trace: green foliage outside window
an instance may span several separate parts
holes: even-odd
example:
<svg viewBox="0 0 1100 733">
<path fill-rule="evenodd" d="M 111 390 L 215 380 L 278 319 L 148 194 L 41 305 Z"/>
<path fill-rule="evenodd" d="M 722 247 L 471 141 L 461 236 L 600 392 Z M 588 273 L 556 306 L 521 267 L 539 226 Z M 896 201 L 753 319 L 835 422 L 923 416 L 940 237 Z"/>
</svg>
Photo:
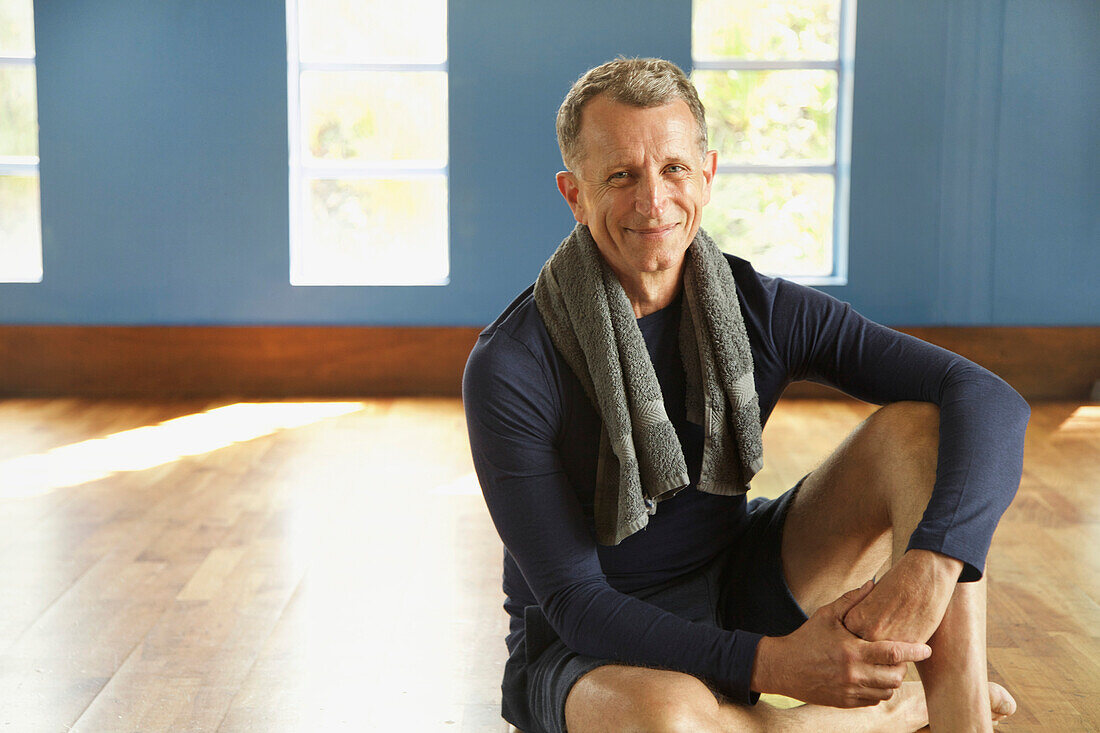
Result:
<svg viewBox="0 0 1100 733">
<path fill-rule="evenodd" d="M 695 0 L 693 6 L 693 56 L 700 60 L 726 59 L 769 60 L 821 60 L 837 58 L 839 19 L 839 2 L 831 0 Z"/>
<path fill-rule="evenodd" d="M 447 190 L 445 178 L 440 175 L 401 180 L 382 179 L 334 180 L 313 178 L 308 185 L 309 215 L 305 224 L 311 247 L 308 259 L 299 266 L 302 279 L 337 285 L 370 282 L 373 276 L 376 284 L 442 283 L 446 280 L 448 269 L 446 238 L 447 222 Z"/>
<path fill-rule="evenodd" d="M 707 109 L 709 145 L 718 151 L 720 163 L 750 163 L 805 162 L 832 164 L 835 151 L 836 73 L 828 70 L 731 71 L 695 71 L 693 78 Z"/>
<path fill-rule="evenodd" d="M 704 227 L 726 251 L 751 261 L 758 270 L 792 276 L 810 276 L 832 272 L 832 231 L 833 181 L 831 176 L 809 174 L 773 175 L 731 174 L 717 177 L 712 192 L 711 204 L 705 209 Z"/>
<path fill-rule="evenodd" d="M 38 142 L 36 80 L 34 62 L 33 6 L 31 0 L 0 0 L 0 59 L 5 60 L 0 65 L 0 163 L 4 163 L 4 170 L 0 177 L 0 282 L 39 282 L 42 278 L 42 261 L 39 180 L 37 170 Z"/>
<path fill-rule="evenodd" d="M 834 274 L 834 215 L 838 88 L 838 74 L 835 68 L 796 68 L 801 65 L 834 66 L 839 55 L 840 0 L 695 0 L 693 8 L 693 57 L 711 66 L 692 73 L 707 111 L 709 146 L 718 151 L 719 164 L 742 169 L 717 174 L 710 205 L 705 209 L 703 225 L 723 250 L 751 260 L 760 271 L 791 276 L 826 277 Z M 754 172 L 755 167 L 771 167 L 766 171 Z M 802 170 L 784 172 L 790 166 Z"/>
<path fill-rule="evenodd" d="M 34 55 L 33 18 L 33 6 L 31 0 L 0 0 L 0 56 L 30 57 Z"/>
<path fill-rule="evenodd" d="M 33 66 L 0 66 L 0 156 L 38 156 L 37 106 L 35 70 Z"/>
<path fill-rule="evenodd" d="M 301 81 L 301 102 L 306 150 L 317 160 L 402 161 L 419 160 L 444 165 L 447 159 L 447 80 L 444 72 L 304 72 Z"/>
<path fill-rule="evenodd" d="M 446 59 L 447 6 L 444 0 L 297 0 L 299 11 L 299 34 L 301 59 L 306 62 L 397 63 L 439 63 Z"/>
</svg>

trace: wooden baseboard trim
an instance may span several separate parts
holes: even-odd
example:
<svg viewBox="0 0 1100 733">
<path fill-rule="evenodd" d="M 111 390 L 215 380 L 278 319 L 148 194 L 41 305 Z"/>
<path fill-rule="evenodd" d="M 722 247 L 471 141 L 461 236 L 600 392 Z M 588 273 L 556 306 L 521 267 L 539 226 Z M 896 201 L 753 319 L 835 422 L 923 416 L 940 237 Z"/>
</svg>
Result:
<svg viewBox="0 0 1100 733">
<path fill-rule="evenodd" d="M 165 397 L 317 398 L 368 396 L 459 396 L 462 370 L 479 328 L 408 327 L 221 327 L 42 326 L 0 325 L 0 396 Z M 996 372 L 1030 400 L 1086 400 L 1100 373 L 1100 327 L 916 327 L 899 329 L 961 354 Z M 799 398 L 840 396 L 835 390 L 808 383 L 797 383 L 785 395 Z"/>
<path fill-rule="evenodd" d="M 117 397 L 194 396 L 232 396 L 251 398 L 429 395 L 450 396 L 459 394 L 462 368 L 480 330 L 475 328 L 261 327 L 150 327 L 0 326 L 0 394 L 15 396 L 48 396 L 65 395 Z"/>
</svg>

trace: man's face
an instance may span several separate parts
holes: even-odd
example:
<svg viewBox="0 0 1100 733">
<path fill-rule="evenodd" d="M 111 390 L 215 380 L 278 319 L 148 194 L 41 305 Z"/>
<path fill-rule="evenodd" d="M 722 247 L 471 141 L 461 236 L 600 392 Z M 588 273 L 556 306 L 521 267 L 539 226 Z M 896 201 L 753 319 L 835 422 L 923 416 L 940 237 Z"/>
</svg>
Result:
<svg viewBox="0 0 1100 733">
<path fill-rule="evenodd" d="M 699 228 L 703 206 L 709 202 L 711 186 L 716 167 L 716 152 L 710 151 L 701 157 L 695 120 L 687 104 L 680 99 L 660 107 L 640 108 L 618 103 L 600 95 L 589 101 L 582 110 L 580 140 L 583 157 L 573 172 L 558 173 L 558 186 L 572 210 L 577 221 L 588 226 L 603 257 L 617 274 L 636 277 L 643 273 L 656 273 L 681 267 L 687 249 Z"/>
</svg>

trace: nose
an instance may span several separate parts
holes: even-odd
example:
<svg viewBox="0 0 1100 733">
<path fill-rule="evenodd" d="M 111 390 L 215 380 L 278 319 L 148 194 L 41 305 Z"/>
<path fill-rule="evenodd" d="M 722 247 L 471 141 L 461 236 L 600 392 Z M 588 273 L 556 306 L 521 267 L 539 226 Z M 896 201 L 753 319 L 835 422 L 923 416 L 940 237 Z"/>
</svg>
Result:
<svg viewBox="0 0 1100 733">
<path fill-rule="evenodd" d="M 636 210 L 642 215 L 650 219 L 660 219 L 666 206 L 667 200 L 667 193 L 663 179 L 659 175 L 647 175 L 640 178 L 636 193 Z"/>
</svg>

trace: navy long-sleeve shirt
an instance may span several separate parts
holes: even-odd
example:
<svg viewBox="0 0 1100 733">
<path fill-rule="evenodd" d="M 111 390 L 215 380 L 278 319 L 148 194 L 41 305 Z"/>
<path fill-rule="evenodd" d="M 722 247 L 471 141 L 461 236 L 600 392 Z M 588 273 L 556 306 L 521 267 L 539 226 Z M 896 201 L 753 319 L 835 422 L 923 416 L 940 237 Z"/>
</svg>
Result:
<svg viewBox="0 0 1100 733">
<path fill-rule="evenodd" d="M 749 685 L 758 634 L 689 622 L 629 595 L 700 567 L 736 539 L 745 519 L 746 498 L 711 495 L 695 490 L 702 456 L 702 428 L 685 420 L 684 374 L 678 351 L 679 302 L 637 320 L 661 386 L 667 411 L 682 445 L 692 484 L 659 505 L 647 527 L 612 547 L 596 543 L 592 511 L 601 421 L 578 380 L 553 346 L 528 288 L 481 334 L 465 369 L 463 393 L 474 464 L 488 508 L 505 546 L 504 588 L 511 624 L 507 642 L 510 652 L 523 640 L 523 607 L 538 604 L 561 639 L 576 652 L 626 663 L 675 669 L 707 678 L 735 700 L 752 700 Z M 959 356 L 867 320 L 848 305 L 812 289 L 757 274 L 747 262 L 729 255 L 752 352 L 761 419 L 765 424 L 785 386 L 803 378 L 833 385 L 858 398 L 880 404 L 904 400 L 930 401 L 940 407 L 939 463 L 932 499 L 908 546 L 956 557 L 964 563 L 963 581 L 980 578 L 994 529 L 1018 486 L 1022 468 L 1023 435 L 1030 410 L 1021 397 L 998 377 Z"/>
</svg>

